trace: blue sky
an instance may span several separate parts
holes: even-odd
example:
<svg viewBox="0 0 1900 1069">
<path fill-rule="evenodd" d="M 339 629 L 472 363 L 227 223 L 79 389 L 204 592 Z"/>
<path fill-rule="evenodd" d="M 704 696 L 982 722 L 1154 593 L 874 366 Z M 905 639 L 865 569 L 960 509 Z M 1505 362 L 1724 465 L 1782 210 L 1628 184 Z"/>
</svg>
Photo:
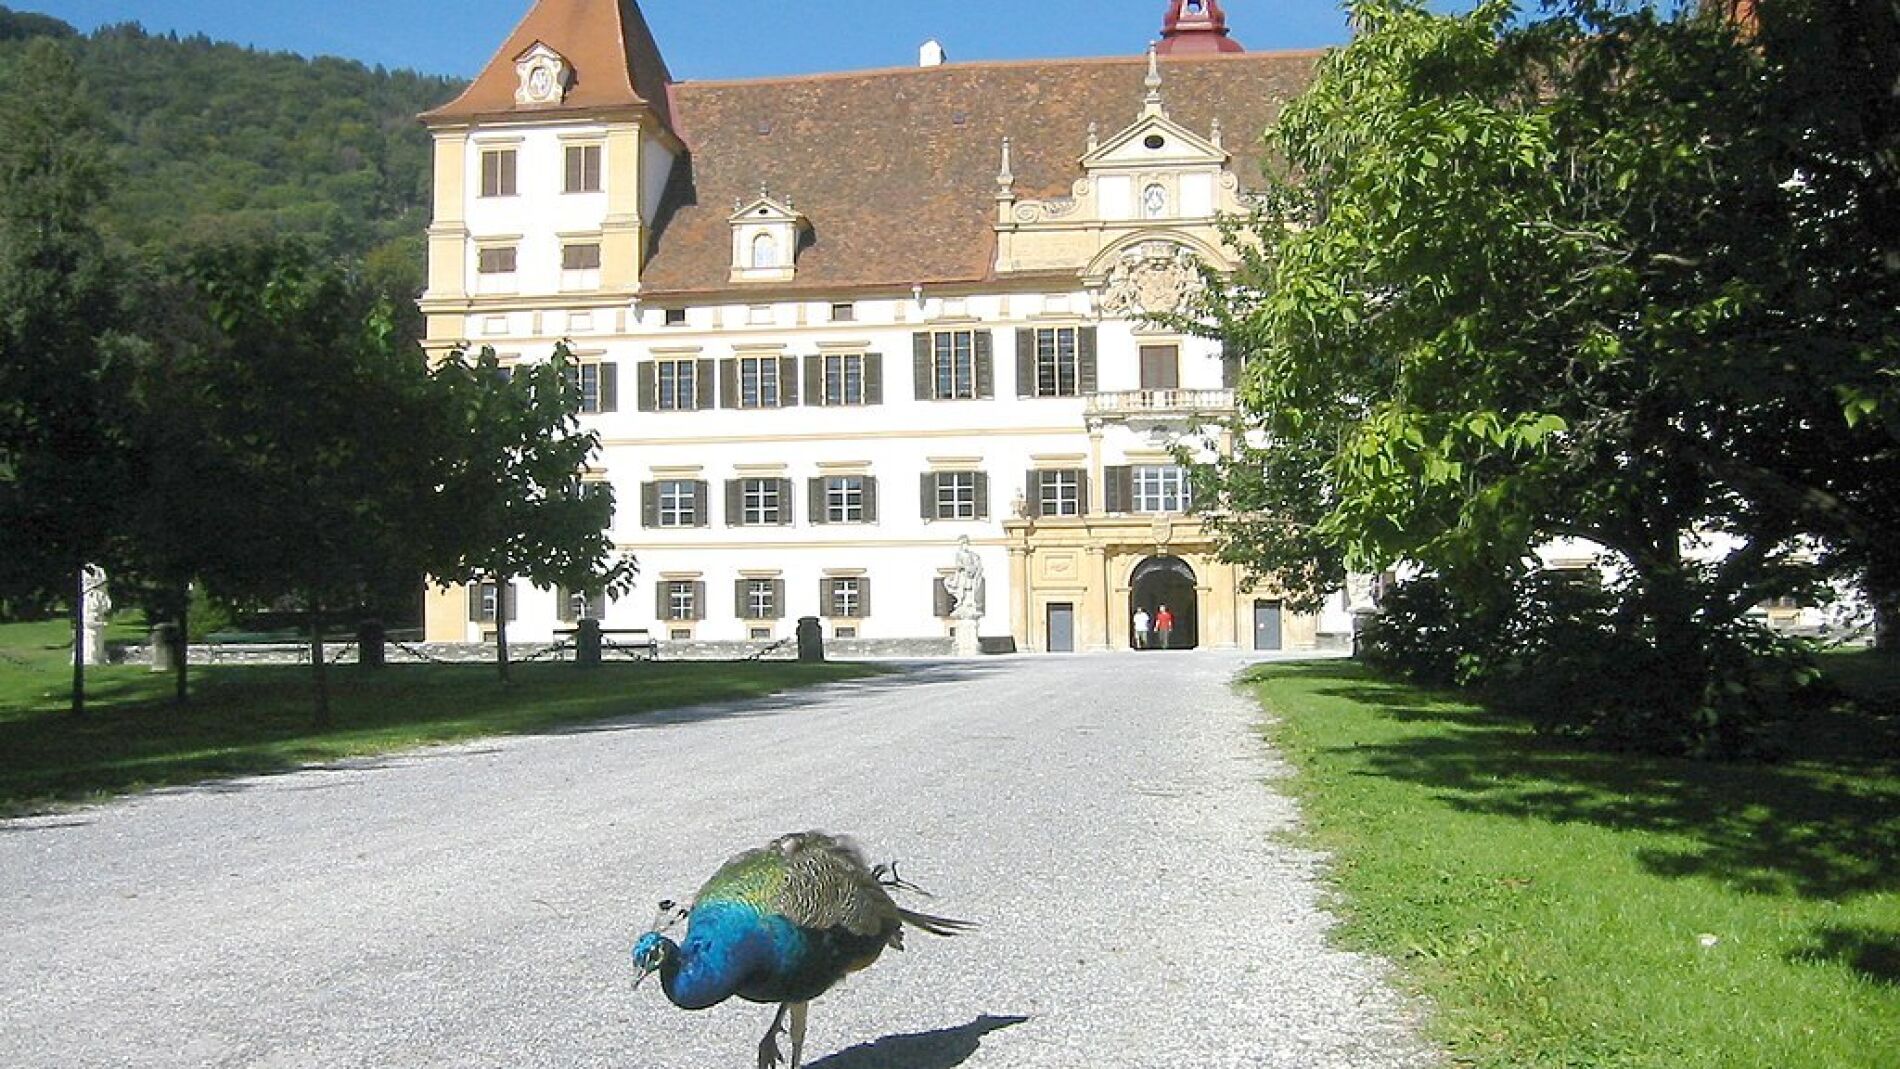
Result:
<svg viewBox="0 0 1900 1069">
<path fill-rule="evenodd" d="M 921 41 L 935 36 L 956 60 L 1134 54 L 1159 33 L 1166 0 L 648 0 L 641 4 L 677 79 L 750 77 L 912 64 Z M 153 32 L 197 33 L 273 50 L 347 56 L 367 63 L 469 77 L 487 61 L 533 0 L 0 0 L 4 6 L 55 15 L 87 31 L 105 23 L 137 21 Z M 1316 47 L 1344 42 L 1347 30 L 1338 0 L 1224 0 L 1233 36 L 1255 51 Z"/>
</svg>

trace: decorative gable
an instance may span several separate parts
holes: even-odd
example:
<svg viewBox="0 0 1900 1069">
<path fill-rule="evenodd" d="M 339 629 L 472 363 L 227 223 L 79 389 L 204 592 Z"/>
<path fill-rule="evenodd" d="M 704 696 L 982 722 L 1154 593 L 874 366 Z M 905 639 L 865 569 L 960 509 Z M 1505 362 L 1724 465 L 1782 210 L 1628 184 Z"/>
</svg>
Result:
<svg viewBox="0 0 1900 1069">
<path fill-rule="evenodd" d="M 790 198 L 775 198 L 762 189 L 757 197 L 749 202 L 739 204 L 729 220 L 732 233 L 732 259 L 731 282 L 788 281 L 794 277 L 799 246 L 809 229 L 809 220 L 795 208 Z"/>
<path fill-rule="evenodd" d="M 558 106 L 564 101 L 572 79 L 572 67 L 562 55 L 538 40 L 534 45 L 515 59 L 518 86 L 515 97 L 517 104 L 524 107 L 547 107 Z"/>
</svg>

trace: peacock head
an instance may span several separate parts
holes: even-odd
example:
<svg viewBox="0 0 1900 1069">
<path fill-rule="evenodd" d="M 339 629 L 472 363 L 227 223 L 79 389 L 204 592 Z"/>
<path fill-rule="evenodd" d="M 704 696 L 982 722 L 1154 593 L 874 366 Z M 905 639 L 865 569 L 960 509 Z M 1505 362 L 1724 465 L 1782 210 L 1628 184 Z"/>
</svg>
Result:
<svg viewBox="0 0 1900 1069">
<path fill-rule="evenodd" d="M 678 907 L 672 900 L 663 900 L 659 905 L 659 914 L 652 928 L 637 940 L 632 952 L 634 964 L 640 971 L 634 985 L 636 989 L 644 979 L 676 957 L 679 947 L 667 934 L 685 920 L 690 915 L 690 907 Z"/>
</svg>

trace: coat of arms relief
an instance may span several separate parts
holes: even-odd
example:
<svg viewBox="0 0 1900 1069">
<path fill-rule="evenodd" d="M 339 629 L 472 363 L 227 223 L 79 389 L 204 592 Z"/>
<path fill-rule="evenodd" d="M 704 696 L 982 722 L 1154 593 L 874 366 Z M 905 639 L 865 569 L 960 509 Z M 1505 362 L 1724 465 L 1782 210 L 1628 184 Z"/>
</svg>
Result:
<svg viewBox="0 0 1900 1069">
<path fill-rule="evenodd" d="M 1106 314 L 1127 319 L 1147 315 L 1187 314 L 1192 311 L 1191 303 L 1205 288 L 1200 259 L 1187 248 L 1167 241 L 1150 241 L 1123 252 L 1105 278 L 1100 306 Z"/>
</svg>

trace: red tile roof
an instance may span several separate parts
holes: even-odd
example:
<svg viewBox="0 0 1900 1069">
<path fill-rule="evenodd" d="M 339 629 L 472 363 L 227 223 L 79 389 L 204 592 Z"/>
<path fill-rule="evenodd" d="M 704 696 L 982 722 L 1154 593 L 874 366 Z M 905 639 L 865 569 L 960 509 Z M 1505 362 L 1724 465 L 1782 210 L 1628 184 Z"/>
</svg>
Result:
<svg viewBox="0 0 1900 1069">
<path fill-rule="evenodd" d="M 539 0 L 468 89 L 448 104 L 422 115 L 425 122 L 436 123 L 508 116 L 646 108 L 664 125 L 671 125 L 667 89 L 672 77 L 635 0 Z M 523 108 L 514 99 L 519 84 L 515 62 L 538 42 L 563 55 L 574 72 L 571 88 L 559 106 Z"/>
<path fill-rule="evenodd" d="M 670 98 L 675 129 L 688 145 L 690 165 L 676 167 L 642 284 L 650 294 L 691 294 L 748 289 L 730 283 L 730 218 L 737 201 L 755 197 L 763 184 L 776 197 L 789 198 L 812 223 L 811 243 L 798 254 L 795 290 L 980 282 L 993 276 L 996 181 L 1003 137 L 1011 137 L 1016 192 L 1022 199 L 1068 195 L 1093 122 L 1104 141 L 1136 120 L 1142 107 L 1146 57 L 1128 58 L 956 64 L 764 80 L 675 83 Z M 1260 168 L 1259 134 L 1310 81 L 1320 52 L 1170 56 L 1162 59 L 1163 93 L 1170 118 L 1205 135 L 1217 116 L 1243 186 L 1256 186 Z"/>
</svg>

